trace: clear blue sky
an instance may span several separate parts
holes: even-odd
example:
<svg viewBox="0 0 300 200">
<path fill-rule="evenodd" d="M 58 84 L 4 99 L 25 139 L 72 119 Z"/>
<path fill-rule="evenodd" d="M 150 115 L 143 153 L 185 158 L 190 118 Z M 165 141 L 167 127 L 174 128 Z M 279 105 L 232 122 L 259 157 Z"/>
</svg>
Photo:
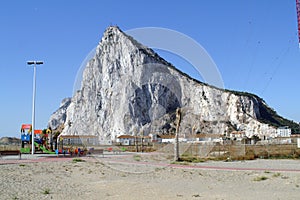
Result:
<svg viewBox="0 0 300 200">
<path fill-rule="evenodd" d="M 107 26 L 116 24 L 123 30 L 142 27 L 162 27 L 172 29 L 183 33 L 193 38 L 205 48 L 214 60 L 221 73 L 226 88 L 254 93 L 260 96 L 281 115 L 295 121 L 300 121 L 300 111 L 299 107 L 300 97 L 299 85 L 300 71 L 300 51 L 298 47 L 297 34 L 296 9 L 294 0 L 271 1 L 254 0 L 250 1 L 234 0 L 205 0 L 185 1 L 181 3 L 174 1 L 105 1 L 93 0 L 81 1 L 71 0 L 27 1 L 1 0 L 0 5 L 0 59 L 0 87 L 1 91 L 0 118 L 0 136 L 19 136 L 20 127 L 22 123 L 31 123 L 33 68 L 26 65 L 26 60 L 43 60 L 45 64 L 37 68 L 36 126 L 36 130 L 46 128 L 49 117 L 58 107 L 63 98 L 72 96 L 73 85 L 76 74 L 84 58 L 99 42 Z M 168 60 L 193 76 L 197 77 L 189 66 L 185 67 L 184 61 Z"/>
</svg>

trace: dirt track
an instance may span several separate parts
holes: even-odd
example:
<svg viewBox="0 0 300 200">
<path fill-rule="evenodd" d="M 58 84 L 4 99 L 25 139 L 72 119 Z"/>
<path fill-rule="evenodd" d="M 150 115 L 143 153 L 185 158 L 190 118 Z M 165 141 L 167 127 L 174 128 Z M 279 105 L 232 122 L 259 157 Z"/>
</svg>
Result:
<svg viewBox="0 0 300 200">
<path fill-rule="evenodd" d="M 170 165 L 170 162 L 163 159 L 158 155 L 141 154 L 137 155 L 133 154 L 126 155 L 107 155 L 103 158 L 99 156 L 94 158 L 79 158 L 87 161 L 85 162 L 73 162 L 71 158 L 47 158 L 16 160 L 8 160 L 15 163 L 16 164 L 4 164 L 7 160 L 0 160 L 0 180 L 0 199 L 122 199 L 298 199 L 300 192 L 300 160 L 259 160 L 243 162 L 210 162 L 200 163 L 196 165 Z"/>
</svg>

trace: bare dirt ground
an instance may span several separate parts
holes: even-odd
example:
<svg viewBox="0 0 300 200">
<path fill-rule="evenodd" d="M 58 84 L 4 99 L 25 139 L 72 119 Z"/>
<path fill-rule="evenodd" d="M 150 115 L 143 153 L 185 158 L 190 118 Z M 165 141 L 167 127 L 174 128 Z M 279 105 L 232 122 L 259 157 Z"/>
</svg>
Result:
<svg viewBox="0 0 300 200">
<path fill-rule="evenodd" d="M 26 157 L 21 160 L 16 160 L 12 157 L 0 158 L 0 199 L 115 199 L 222 199 L 226 200 L 245 199 L 299 199 L 300 193 L 300 160 L 258 160 L 242 162 L 215 162 L 211 161 L 201 163 L 184 165 L 172 164 L 164 156 L 157 154 L 125 154 L 121 155 L 110 155 L 90 157 L 75 158 L 78 162 L 72 158 Z"/>
</svg>

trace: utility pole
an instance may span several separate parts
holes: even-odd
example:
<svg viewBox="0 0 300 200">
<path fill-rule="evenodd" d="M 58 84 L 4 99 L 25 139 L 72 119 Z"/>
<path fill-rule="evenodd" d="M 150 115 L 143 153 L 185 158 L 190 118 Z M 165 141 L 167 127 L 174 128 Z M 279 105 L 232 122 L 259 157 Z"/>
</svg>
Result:
<svg viewBox="0 0 300 200">
<path fill-rule="evenodd" d="M 179 161 L 180 157 L 179 156 L 179 131 L 181 120 L 181 110 L 182 109 L 178 108 L 176 110 L 176 132 L 174 144 L 174 161 Z"/>
</svg>

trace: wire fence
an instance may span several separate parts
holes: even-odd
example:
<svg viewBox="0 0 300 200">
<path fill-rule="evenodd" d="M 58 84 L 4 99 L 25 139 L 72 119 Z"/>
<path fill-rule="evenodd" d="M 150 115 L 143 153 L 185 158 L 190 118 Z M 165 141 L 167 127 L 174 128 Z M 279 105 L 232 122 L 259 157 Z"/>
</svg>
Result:
<svg viewBox="0 0 300 200">
<path fill-rule="evenodd" d="M 195 143 L 196 144 L 190 144 L 189 148 L 180 156 L 185 157 L 209 158 L 216 159 L 234 159 L 241 160 L 245 159 L 266 158 L 300 158 L 300 148 L 298 148 L 296 143 L 288 144 L 253 144 L 255 145 L 237 143 L 233 144 L 208 143 L 203 143 L 199 144 Z"/>
<path fill-rule="evenodd" d="M 20 149 L 20 145 L 0 145 L 0 151 L 13 150 L 19 150 Z"/>
<path fill-rule="evenodd" d="M 241 142 L 236 142 L 222 143 L 214 142 L 192 143 L 185 143 L 183 142 L 179 144 L 179 150 L 181 158 L 198 158 L 209 159 L 226 160 L 230 159 L 235 160 L 246 160 L 258 158 L 300 158 L 300 148 L 298 148 L 297 143 L 281 144 L 274 144 L 270 143 L 264 144 L 244 144 Z M 173 142 L 168 144 L 150 144 L 137 147 L 133 145 L 128 146 L 124 146 L 126 149 L 126 151 L 136 151 L 136 148 L 140 152 L 151 152 L 155 151 L 169 155 L 174 155 L 174 146 Z M 0 145 L 0 150 L 16 150 L 20 149 L 20 145 Z M 97 146 L 96 144 L 95 148 L 104 148 L 104 146 Z M 120 148 L 123 146 L 115 146 Z"/>
</svg>

